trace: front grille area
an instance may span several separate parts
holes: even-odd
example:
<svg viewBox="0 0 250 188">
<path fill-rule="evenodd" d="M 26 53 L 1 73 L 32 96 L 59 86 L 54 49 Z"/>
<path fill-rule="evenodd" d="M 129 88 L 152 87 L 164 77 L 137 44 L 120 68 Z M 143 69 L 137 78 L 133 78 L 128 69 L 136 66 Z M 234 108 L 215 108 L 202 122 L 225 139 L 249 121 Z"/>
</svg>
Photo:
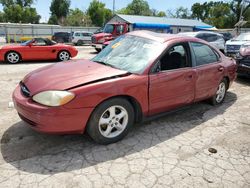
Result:
<svg viewBox="0 0 250 188">
<path fill-rule="evenodd" d="M 91 39 L 92 43 L 95 44 L 96 42 L 96 37 L 92 36 Z"/>
<path fill-rule="evenodd" d="M 21 82 L 20 81 L 21 94 L 22 92 L 23 96 L 28 97 L 30 97 L 30 92 L 28 88 Z"/>
<path fill-rule="evenodd" d="M 227 51 L 239 51 L 241 46 L 242 45 L 227 45 L 226 47 Z"/>
</svg>

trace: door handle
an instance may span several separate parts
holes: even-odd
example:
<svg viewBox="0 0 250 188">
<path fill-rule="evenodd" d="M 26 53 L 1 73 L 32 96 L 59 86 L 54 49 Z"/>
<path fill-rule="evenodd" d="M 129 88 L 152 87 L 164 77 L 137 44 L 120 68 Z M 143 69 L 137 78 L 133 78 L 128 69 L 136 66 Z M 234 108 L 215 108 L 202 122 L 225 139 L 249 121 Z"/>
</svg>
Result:
<svg viewBox="0 0 250 188">
<path fill-rule="evenodd" d="M 219 67 L 218 70 L 220 72 L 221 72 L 225 69 L 223 67 Z"/>
<path fill-rule="evenodd" d="M 191 74 L 186 76 L 186 80 L 191 80 L 193 77 L 193 75 Z"/>
</svg>

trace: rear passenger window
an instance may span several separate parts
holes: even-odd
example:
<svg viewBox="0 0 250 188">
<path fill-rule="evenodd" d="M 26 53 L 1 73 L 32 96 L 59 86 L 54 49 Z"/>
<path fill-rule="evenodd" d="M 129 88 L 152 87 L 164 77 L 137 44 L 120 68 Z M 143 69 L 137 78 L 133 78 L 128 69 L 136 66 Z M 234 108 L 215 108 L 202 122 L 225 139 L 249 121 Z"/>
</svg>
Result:
<svg viewBox="0 0 250 188">
<path fill-rule="evenodd" d="M 214 63 L 218 61 L 218 55 L 216 55 L 212 49 L 208 46 L 204 44 L 200 43 L 191 42 L 191 45 L 193 49 L 196 60 L 196 66 L 204 65 L 207 64 Z"/>
<path fill-rule="evenodd" d="M 75 33 L 75 36 L 80 37 L 82 35 L 79 33 Z"/>
</svg>

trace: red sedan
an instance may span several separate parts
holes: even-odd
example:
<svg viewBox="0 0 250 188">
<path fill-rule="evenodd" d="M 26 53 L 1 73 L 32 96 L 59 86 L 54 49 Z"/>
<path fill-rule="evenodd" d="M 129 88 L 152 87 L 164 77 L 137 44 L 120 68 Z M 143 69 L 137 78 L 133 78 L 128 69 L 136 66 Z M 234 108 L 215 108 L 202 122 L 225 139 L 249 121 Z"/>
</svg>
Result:
<svg viewBox="0 0 250 188">
<path fill-rule="evenodd" d="M 9 63 L 11 64 L 15 64 L 21 61 L 38 60 L 51 60 L 66 61 L 70 59 L 71 57 L 75 57 L 76 56 L 78 52 L 76 48 L 72 46 L 63 44 L 57 44 L 57 43 L 46 38 L 35 38 L 19 45 L 8 45 L 1 47 L 0 52 L 0 61 L 4 61 Z"/>
<path fill-rule="evenodd" d="M 22 80 L 13 93 L 13 98 L 16 109 L 21 118 L 29 124 L 35 130 L 48 133 L 82 133 L 86 130 L 95 141 L 102 144 L 107 144 L 115 142 L 123 138 L 134 124 L 148 117 L 192 103 L 203 100 L 208 99 L 215 105 L 223 102 L 227 90 L 236 77 L 236 64 L 234 60 L 226 57 L 218 50 L 204 41 L 196 38 L 154 33 L 150 32 L 135 31 L 118 38 L 91 60 L 79 60 L 75 63 L 63 63 L 52 65 L 33 71 Z"/>
</svg>

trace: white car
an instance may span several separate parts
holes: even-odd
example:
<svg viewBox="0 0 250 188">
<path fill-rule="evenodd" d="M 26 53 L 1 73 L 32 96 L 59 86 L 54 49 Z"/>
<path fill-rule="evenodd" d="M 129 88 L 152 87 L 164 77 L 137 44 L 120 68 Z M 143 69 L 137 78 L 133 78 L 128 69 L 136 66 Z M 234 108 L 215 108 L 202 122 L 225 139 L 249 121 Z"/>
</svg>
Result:
<svg viewBox="0 0 250 188">
<path fill-rule="evenodd" d="M 250 41 L 250 32 L 246 33 L 243 33 L 236 37 L 226 42 L 226 45 L 225 52 L 227 56 L 231 56 L 234 57 L 239 53 L 241 46 Z"/>
<path fill-rule="evenodd" d="M 78 45 L 89 44 L 91 43 L 91 38 L 93 34 L 92 32 L 82 31 L 75 31 L 77 32 L 73 32 L 71 37 L 71 41 L 74 45 Z"/>
<path fill-rule="evenodd" d="M 178 33 L 181 35 L 190 36 L 194 37 L 199 38 L 208 42 L 217 48 L 222 52 L 224 53 L 225 47 L 225 41 L 222 34 L 217 33 L 208 31 L 201 31 L 197 32 L 190 32 Z"/>
</svg>

